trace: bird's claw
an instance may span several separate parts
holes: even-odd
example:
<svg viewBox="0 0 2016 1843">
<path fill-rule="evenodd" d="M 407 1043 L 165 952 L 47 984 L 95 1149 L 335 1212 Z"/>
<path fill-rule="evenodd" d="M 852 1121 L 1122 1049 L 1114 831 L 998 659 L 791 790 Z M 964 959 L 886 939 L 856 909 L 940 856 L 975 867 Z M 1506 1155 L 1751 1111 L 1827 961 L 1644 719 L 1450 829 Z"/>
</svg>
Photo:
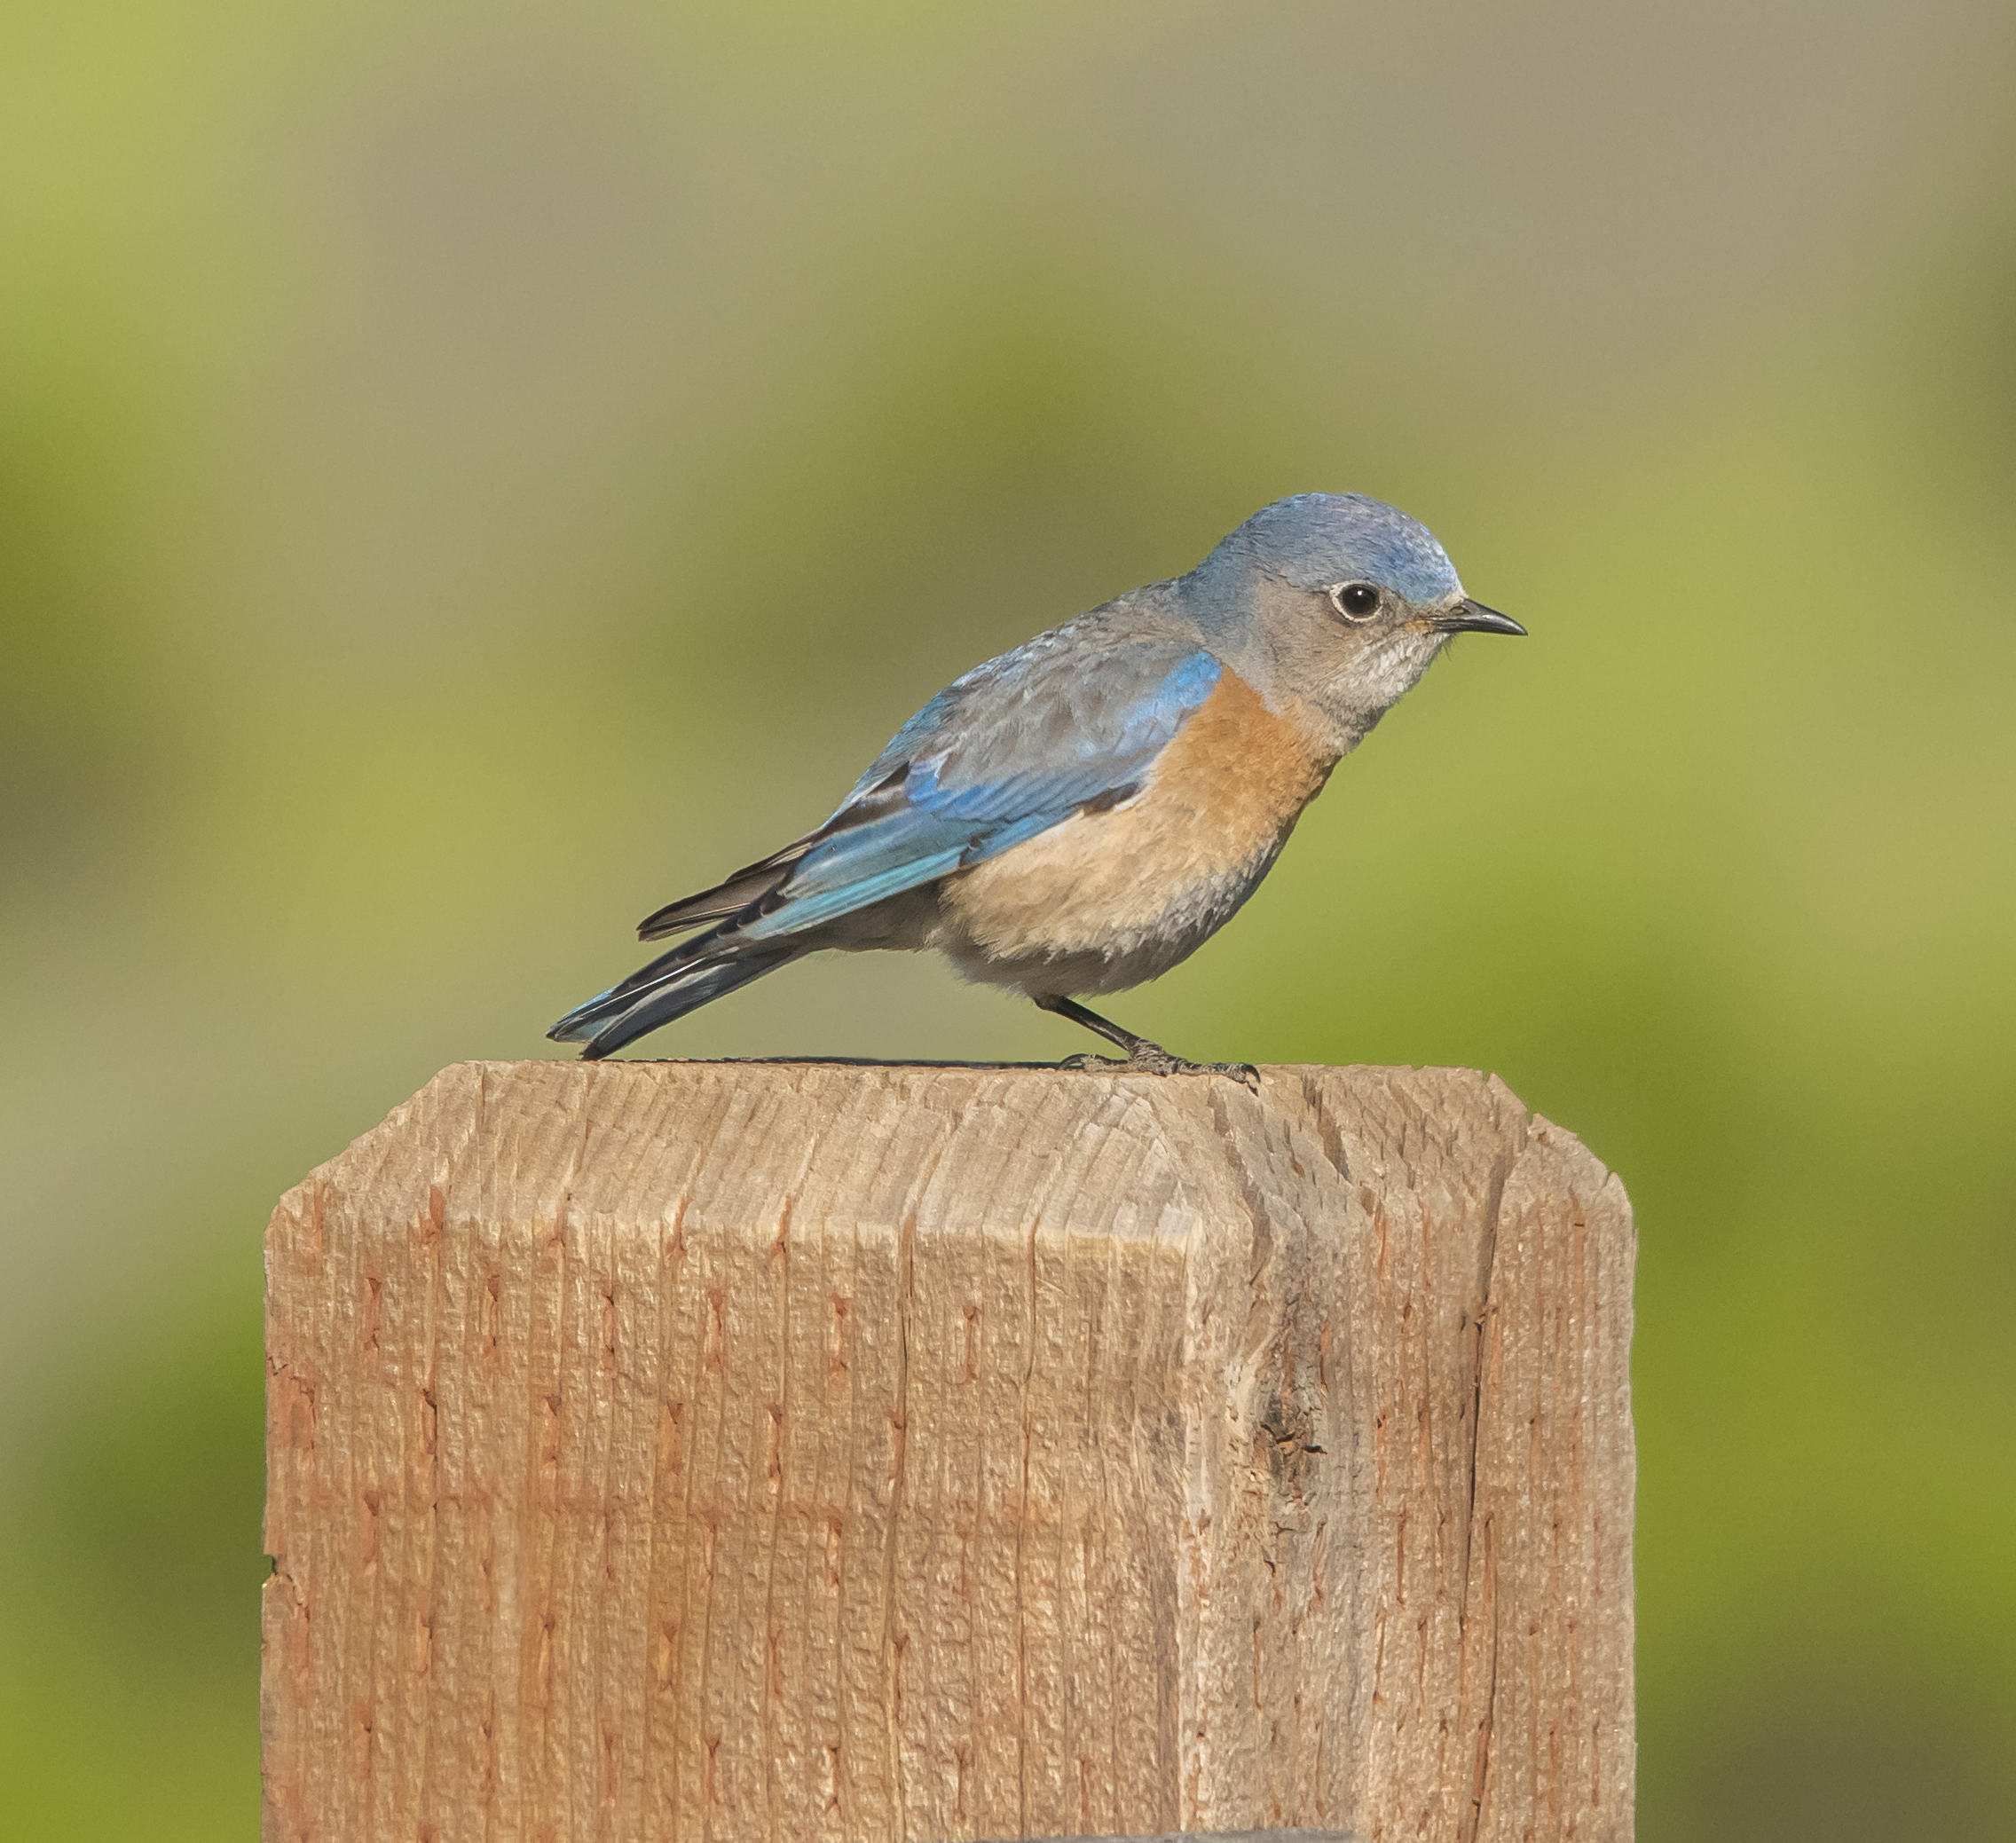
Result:
<svg viewBox="0 0 2016 1843">
<path fill-rule="evenodd" d="M 1123 1059 L 1083 1053 L 1069 1057 L 1059 1063 L 1059 1068 L 1117 1073 L 1140 1073 L 1165 1076 L 1181 1075 L 1219 1075 L 1231 1078 L 1257 1095 L 1260 1086 L 1258 1071 L 1253 1065 L 1229 1063 L 1201 1064 L 1174 1055 L 1156 1044 L 1144 1043 Z"/>
</svg>

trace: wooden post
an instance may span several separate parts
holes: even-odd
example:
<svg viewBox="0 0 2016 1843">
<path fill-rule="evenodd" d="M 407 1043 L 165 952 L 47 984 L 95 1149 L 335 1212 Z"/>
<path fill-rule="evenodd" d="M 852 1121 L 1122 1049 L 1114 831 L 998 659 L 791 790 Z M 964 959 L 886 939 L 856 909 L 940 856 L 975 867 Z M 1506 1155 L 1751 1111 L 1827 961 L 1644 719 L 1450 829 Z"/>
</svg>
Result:
<svg viewBox="0 0 2016 1843">
<path fill-rule="evenodd" d="M 865 1843 L 1321 1826 L 1382 1839 L 1628 1839 L 1633 1830 L 1631 1218 L 1622 1187 L 1572 1136 L 1527 1113 L 1501 1083 L 1461 1070 L 1270 1068 L 1256 1098 L 1229 1079 L 957 1067 L 522 1062 L 455 1066 L 282 1200 L 267 1234 L 270 1432 L 263 1697 L 267 1839 L 597 1839 Z"/>
</svg>

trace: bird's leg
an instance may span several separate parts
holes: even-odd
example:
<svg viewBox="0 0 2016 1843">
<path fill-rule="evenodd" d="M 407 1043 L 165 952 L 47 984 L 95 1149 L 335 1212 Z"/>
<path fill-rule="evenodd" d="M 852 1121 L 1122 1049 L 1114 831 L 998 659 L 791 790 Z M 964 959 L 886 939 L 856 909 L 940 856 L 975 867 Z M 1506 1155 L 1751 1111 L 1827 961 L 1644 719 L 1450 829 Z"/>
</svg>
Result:
<svg viewBox="0 0 2016 1843">
<path fill-rule="evenodd" d="M 1228 1075 L 1257 1091 L 1258 1072 L 1248 1064 L 1198 1064 L 1172 1054 L 1157 1044 L 1130 1032 L 1067 996 L 1037 996 L 1033 1001 L 1042 1009 L 1083 1026 L 1126 1052 L 1126 1060 L 1118 1064 L 1110 1059 L 1083 1056 L 1066 1059 L 1059 1067 L 1078 1068 L 1114 1067 L 1158 1075 L 1208 1073 Z"/>
</svg>

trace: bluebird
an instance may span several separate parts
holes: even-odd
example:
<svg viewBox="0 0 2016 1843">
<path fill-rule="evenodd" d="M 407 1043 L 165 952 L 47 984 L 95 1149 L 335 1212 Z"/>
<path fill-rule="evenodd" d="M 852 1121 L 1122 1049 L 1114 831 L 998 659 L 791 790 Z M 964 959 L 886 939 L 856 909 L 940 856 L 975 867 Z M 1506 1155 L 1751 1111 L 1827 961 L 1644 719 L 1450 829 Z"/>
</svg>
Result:
<svg viewBox="0 0 2016 1843">
<path fill-rule="evenodd" d="M 1186 1062 L 1079 1003 L 1156 978 L 1184 960 L 1235 914 L 1273 865 L 1299 815 L 1335 769 L 1460 632 L 1524 634 L 1520 624 L 1468 598 L 1445 550 L 1420 522 L 1366 495 L 1308 493 L 1270 504 L 1230 534 L 1189 574 L 1133 590 L 968 672 L 910 718 L 823 825 L 708 889 L 658 910 L 639 926 L 640 938 L 690 937 L 555 1023 L 548 1035 L 598 1059 L 783 965 L 819 949 L 939 949 L 969 980 L 1010 988 L 1117 1045 L 1131 1069 L 1162 1075 L 1245 1068 Z"/>
</svg>

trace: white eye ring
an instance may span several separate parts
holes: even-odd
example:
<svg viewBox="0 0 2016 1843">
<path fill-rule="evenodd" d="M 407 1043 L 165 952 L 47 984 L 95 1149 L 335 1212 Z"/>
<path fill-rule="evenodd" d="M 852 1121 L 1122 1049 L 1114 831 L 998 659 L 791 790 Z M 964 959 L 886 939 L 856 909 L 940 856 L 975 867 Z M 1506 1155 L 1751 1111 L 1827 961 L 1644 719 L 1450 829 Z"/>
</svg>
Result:
<svg viewBox="0 0 2016 1843">
<path fill-rule="evenodd" d="M 1377 590 L 1370 585 L 1356 579 L 1329 585 L 1326 591 L 1333 607 L 1340 618 L 1353 625 L 1362 625 L 1374 618 L 1379 610 L 1381 598 Z M 1356 614 L 1346 608 L 1342 598 L 1346 590 L 1370 590 L 1374 597 L 1372 604 L 1362 612 Z"/>
</svg>

